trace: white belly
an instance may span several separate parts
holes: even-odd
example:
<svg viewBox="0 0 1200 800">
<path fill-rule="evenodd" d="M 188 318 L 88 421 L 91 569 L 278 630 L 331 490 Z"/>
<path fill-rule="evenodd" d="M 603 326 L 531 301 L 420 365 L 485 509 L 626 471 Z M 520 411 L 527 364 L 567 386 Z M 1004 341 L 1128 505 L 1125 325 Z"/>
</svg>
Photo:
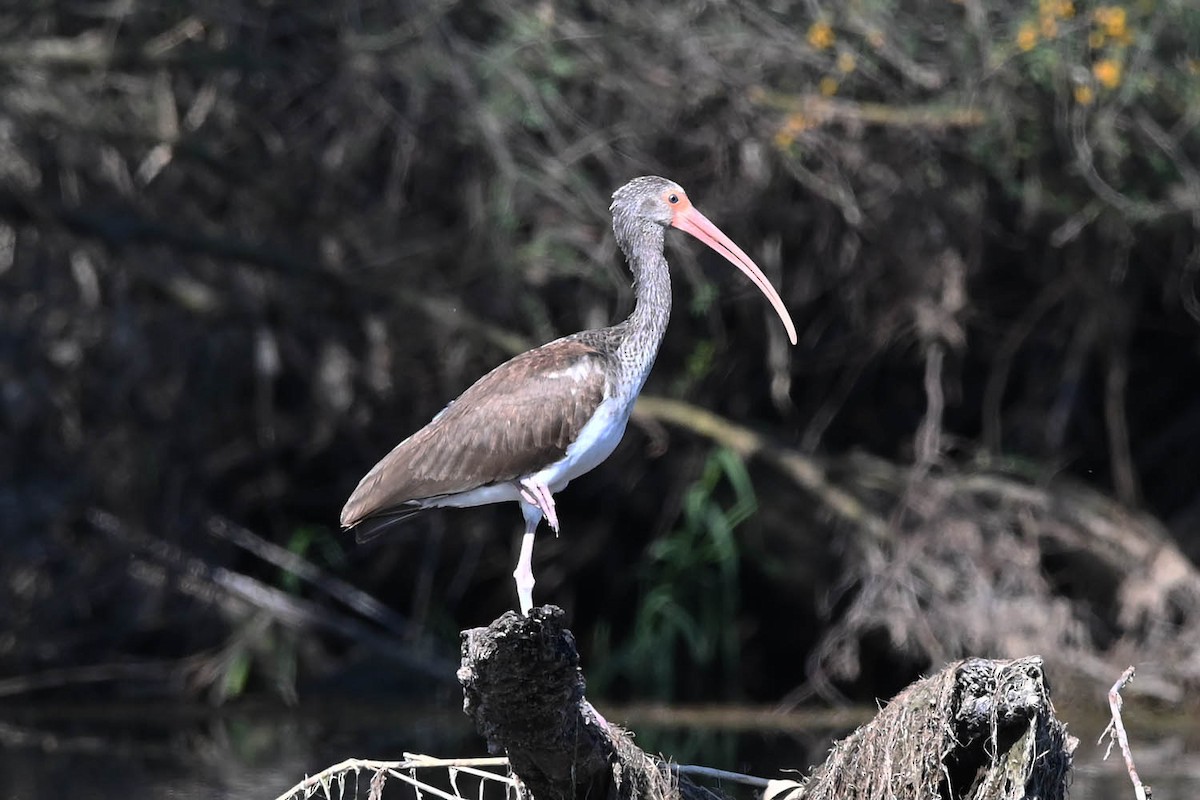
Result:
<svg viewBox="0 0 1200 800">
<path fill-rule="evenodd" d="M 611 397 L 603 401 L 567 450 L 564 458 L 534 474 L 533 479 L 548 486 L 552 492 L 558 492 L 574 479 L 598 466 L 613 452 L 623 436 L 633 404 L 633 398 L 626 402 Z"/>
<path fill-rule="evenodd" d="M 593 469 L 611 454 L 622 439 L 632 408 L 634 398 L 624 401 L 610 397 L 602 402 L 590 420 L 584 425 L 575 441 L 569 446 L 563 458 L 528 477 L 549 487 L 552 493 L 558 493 L 573 479 Z M 507 501 L 520 501 L 519 492 L 515 481 L 487 486 L 421 503 L 427 507 L 469 507 Z"/>
</svg>

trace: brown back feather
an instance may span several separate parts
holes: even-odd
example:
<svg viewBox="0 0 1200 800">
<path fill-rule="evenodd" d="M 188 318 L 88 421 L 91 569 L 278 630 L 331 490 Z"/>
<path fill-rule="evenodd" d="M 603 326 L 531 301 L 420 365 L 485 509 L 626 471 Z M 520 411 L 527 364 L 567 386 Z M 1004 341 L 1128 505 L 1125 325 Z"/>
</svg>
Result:
<svg viewBox="0 0 1200 800">
<path fill-rule="evenodd" d="M 575 338 L 561 339 L 514 357 L 482 377 L 429 423 L 395 447 L 360 483 L 342 510 L 341 523 L 345 528 L 408 502 L 468 491 L 479 487 L 514 480 L 560 460 L 607 394 L 606 354 L 598 348 Z"/>
</svg>

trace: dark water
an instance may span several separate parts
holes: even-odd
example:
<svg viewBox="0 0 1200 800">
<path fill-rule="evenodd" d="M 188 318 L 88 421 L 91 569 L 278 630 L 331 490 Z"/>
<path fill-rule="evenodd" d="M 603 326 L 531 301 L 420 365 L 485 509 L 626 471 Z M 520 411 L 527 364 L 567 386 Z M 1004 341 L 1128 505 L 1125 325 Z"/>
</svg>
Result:
<svg viewBox="0 0 1200 800">
<path fill-rule="evenodd" d="M 341 703 L 297 712 L 248 708 L 221 711 L 164 706 L 0 709 L 0 800 L 29 800 L 58 797 L 86 800 L 274 798 L 306 776 L 347 758 L 401 759 L 404 750 L 445 757 L 485 755 L 483 746 L 451 698 L 432 706 L 394 703 Z M 789 717 L 785 729 L 767 730 L 736 710 L 708 712 L 701 721 L 686 715 L 672 722 L 670 710 L 651 713 L 632 709 L 607 713 L 613 721 L 626 721 L 644 749 L 670 754 L 675 761 L 778 777 L 780 768 L 803 769 L 822 758 L 832 740 L 854 726 L 853 715 L 842 719 Z M 1142 779 L 1153 786 L 1155 800 L 1200 800 L 1200 736 L 1174 723 L 1158 734 L 1142 729 L 1133 732 L 1134 753 Z M 1080 738 L 1071 797 L 1095 800 L 1129 800 L 1134 794 L 1118 752 L 1103 762 L 1104 747 L 1096 744 L 1102 718 L 1070 728 Z M 393 781 L 384 797 L 413 797 L 413 792 Z M 367 796 L 365 778 L 358 796 Z M 730 725 L 720 726 L 724 714 Z M 1059 709 L 1062 719 L 1073 718 Z M 500 798 L 499 790 L 486 796 Z"/>
</svg>

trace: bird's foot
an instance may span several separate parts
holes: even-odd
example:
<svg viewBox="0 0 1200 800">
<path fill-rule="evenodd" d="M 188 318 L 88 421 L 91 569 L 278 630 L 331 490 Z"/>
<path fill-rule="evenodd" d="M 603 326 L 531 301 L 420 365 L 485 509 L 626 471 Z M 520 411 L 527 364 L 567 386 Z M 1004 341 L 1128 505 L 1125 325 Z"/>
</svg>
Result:
<svg viewBox="0 0 1200 800">
<path fill-rule="evenodd" d="M 554 500 L 549 487 L 542 483 L 526 478 L 519 482 L 521 499 L 525 502 L 538 508 L 541 512 L 554 532 L 558 535 L 559 525 Z"/>
</svg>

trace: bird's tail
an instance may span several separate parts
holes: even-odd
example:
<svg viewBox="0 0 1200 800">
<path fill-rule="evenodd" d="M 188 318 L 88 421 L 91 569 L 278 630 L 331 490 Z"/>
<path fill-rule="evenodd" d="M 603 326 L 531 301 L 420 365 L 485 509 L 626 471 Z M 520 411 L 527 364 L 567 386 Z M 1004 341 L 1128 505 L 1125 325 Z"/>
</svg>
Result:
<svg viewBox="0 0 1200 800">
<path fill-rule="evenodd" d="M 375 539 L 387 531 L 392 526 L 420 513 L 426 509 L 419 507 L 402 507 L 366 518 L 354 526 L 355 537 L 357 544 L 364 544 Z"/>
</svg>

